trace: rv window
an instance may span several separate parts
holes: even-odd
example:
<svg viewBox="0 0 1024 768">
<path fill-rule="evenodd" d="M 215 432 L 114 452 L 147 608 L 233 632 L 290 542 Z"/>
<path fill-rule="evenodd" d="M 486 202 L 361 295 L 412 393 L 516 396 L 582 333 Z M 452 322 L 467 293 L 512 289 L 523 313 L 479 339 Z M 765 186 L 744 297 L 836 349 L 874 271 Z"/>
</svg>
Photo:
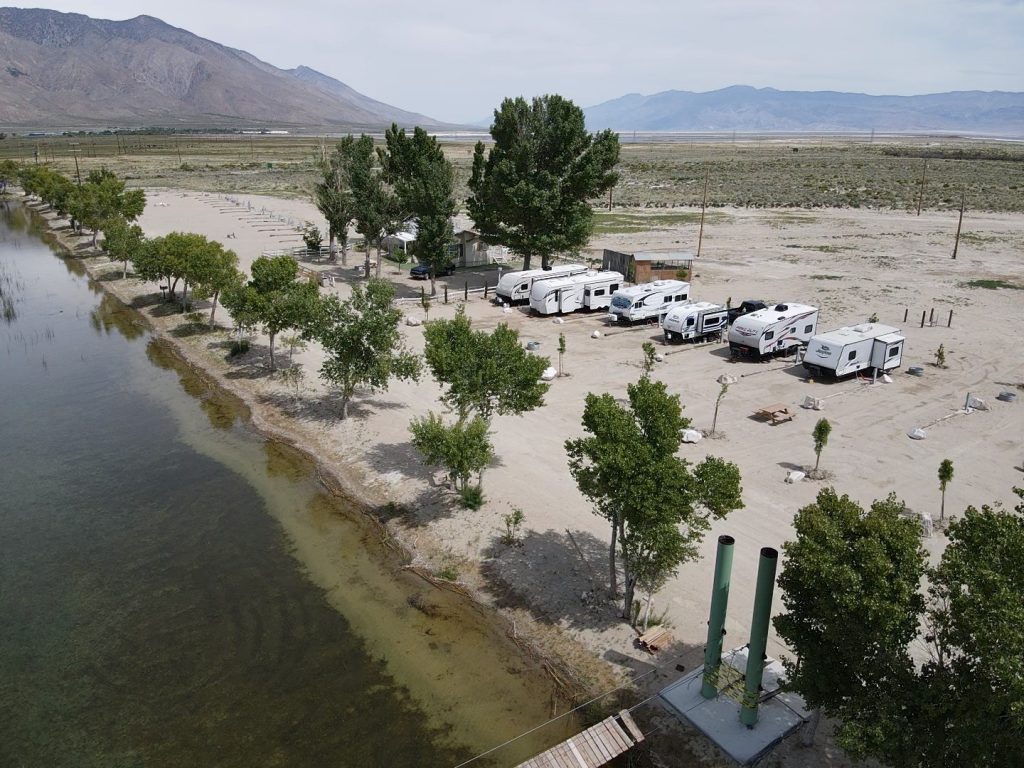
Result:
<svg viewBox="0 0 1024 768">
<path fill-rule="evenodd" d="M 673 297 L 669 296 L 665 296 L 663 300 L 663 303 L 670 303 L 673 301 Z"/>
<path fill-rule="evenodd" d="M 899 345 L 890 349 L 888 353 L 888 357 L 891 358 L 897 356 L 900 351 Z"/>
<path fill-rule="evenodd" d="M 530 284 L 524 283 L 517 288 L 517 291 L 524 291 L 528 290 Z"/>
<path fill-rule="evenodd" d="M 591 289 L 589 288 L 585 288 L 584 295 L 586 296 L 590 296 L 591 294 Z"/>
<path fill-rule="evenodd" d="M 612 284 L 609 289 L 610 292 L 614 292 L 618 290 L 619 288 L 619 284 Z"/>
<path fill-rule="evenodd" d="M 601 288 L 593 291 L 593 295 L 596 296 L 601 296 L 605 295 L 605 289 Z"/>
<path fill-rule="evenodd" d="M 695 318 L 691 316 L 692 317 L 688 317 L 687 321 L 687 325 L 688 327 L 693 326 L 695 322 Z"/>
<path fill-rule="evenodd" d="M 853 360 L 856 358 L 857 354 L 856 350 L 851 350 L 848 356 L 848 360 Z"/>
<path fill-rule="evenodd" d="M 804 332 L 805 334 L 809 334 L 813 332 L 813 325 L 807 325 Z"/>
<path fill-rule="evenodd" d="M 764 334 L 764 340 L 768 341 L 774 338 L 774 333 L 773 331 L 769 331 Z"/>
<path fill-rule="evenodd" d="M 677 294 L 675 298 L 676 301 L 685 301 L 687 297 L 687 294 Z"/>
</svg>

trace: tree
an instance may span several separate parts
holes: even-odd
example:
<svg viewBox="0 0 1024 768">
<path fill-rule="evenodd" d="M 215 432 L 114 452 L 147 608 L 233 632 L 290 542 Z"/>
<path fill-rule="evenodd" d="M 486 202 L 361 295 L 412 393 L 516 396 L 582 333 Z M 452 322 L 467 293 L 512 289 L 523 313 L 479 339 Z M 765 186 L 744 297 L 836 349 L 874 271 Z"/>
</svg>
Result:
<svg viewBox="0 0 1024 768">
<path fill-rule="evenodd" d="M 391 378 L 418 380 L 420 370 L 420 359 L 405 349 L 398 328 L 402 313 L 393 305 L 394 287 L 386 281 L 371 279 L 365 285 L 355 284 L 351 297 L 344 301 L 333 295 L 320 302 L 317 314 L 305 326 L 304 337 L 319 341 L 327 355 L 320 372 L 324 380 L 340 389 L 341 397 L 341 418 L 347 418 L 349 404 L 358 389 L 373 391 L 385 389 Z"/>
<path fill-rule="evenodd" d="M 656 351 L 654 345 L 650 341 L 646 341 L 641 344 L 643 358 L 641 364 L 644 376 L 649 377 L 654 368 L 656 360 Z"/>
<path fill-rule="evenodd" d="M 563 375 L 563 357 L 566 351 L 566 341 L 564 333 L 560 333 L 558 342 L 559 368 L 558 372 L 560 377 Z"/>
<path fill-rule="evenodd" d="M 98 232 L 109 223 L 122 219 L 128 222 L 133 222 L 141 215 L 145 207 L 145 193 L 140 189 L 127 190 L 124 181 L 107 169 L 89 172 L 86 182 L 75 188 L 73 202 L 69 210 L 81 225 L 93 231 L 93 246 L 96 246 Z"/>
<path fill-rule="evenodd" d="M 940 345 L 937 349 L 934 355 L 935 361 L 935 366 L 939 368 L 946 368 L 946 356 L 944 346 L 941 342 Z"/>
<path fill-rule="evenodd" d="M 816 461 L 813 472 L 817 475 L 821 453 L 826 446 L 832 429 L 830 422 L 824 418 L 820 418 L 816 424 L 812 433 L 814 444 L 814 449 L 816 456 Z"/>
<path fill-rule="evenodd" d="M 112 260 L 123 262 L 123 269 L 122 280 L 127 278 L 128 262 L 141 252 L 145 238 L 143 231 L 138 224 L 130 224 L 122 218 L 118 218 L 108 223 L 104 232 L 105 237 L 102 246 Z"/>
<path fill-rule="evenodd" d="M 225 249 L 217 241 L 211 241 L 204 250 L 202 259 L 193 275 L 194 287 L 193 294 L 196 298 L 212 300 L 208 325 L 213 328 L 218 301 L 221 295 L 236 290 L 245 283 L 244 275 L 238 270 L 238 259 L 234 251 Z"/>
<path fill-rule="evenodd" d="M 954 471 L 953 464 L 951 460 L 947 458 L 941 461 L 938 471 L 938 476 L 941 494 L 940 520 L 944 520 L 944 512 L 945 494 L 948 483 L 953 479 Z"/>
<path fill-rule="evenodd" d="M 587 242 L 593 229 L 593 215 L 589 200 L 604 193 L 616 183 L 617 175 L 612 171 L 619 159 L 618 135 L 606 130 L 593 135 L 586 131 L 583 110 L 557 94 L 534 98 L 529 105 L 524 98 L 505 99 L 495 113 L 490 132 L 495 144 L 485 152 L 484 142 L 478 142 L 474 152 L 468 209 L 482 238 L 488 243 L 505 245 L 524 257 L 524 269 L 529 269 L 533 255 L 539 255 L 546 269 L 554 253 L 580 250 Z"/>
<path fill-rule="evenodd" d="M 461 307 L 454 318 L 431 321 L 424 325 L 425 347 L 425 360 L 435 378 L 445 388 L 441 400 L 454 410 L 461 421 L 478 415 L 489 425 L 494 414 L 520 414 L 543 405 L 543 397 L 550 386 L 539 379 L 550 363 L 548 359 L 528 353 L 521 345 L 518 332 L 501 323 L 493 332 L 475 331 Z"/>
<path fill-rule="evenodd" d="M 308 254 L 311 254 L 318 258 L 322 244 L 322 235 L 318 227 L 311 223 L 307 223 L 302 232 L 302 238 Z"/>
<path fill-rule="evenodd" d="M 356 158 L 356 139 L 349 135 L 342 138 L 336 145 L 332 154 L 321 158 L 319 163 L 320 177 L 314 186 L 314 200 L 318 209 L 328 222 L 329 244 L 332 262 L 336 257 L 336 242 L 340 240 L 342 249 L 342 264 L 347 266 L 348 228 L 355 219 L 356 203 L 352 187 L 352 172 Z"/>
<path fill-rule="evenodd" d="M 246 285 L 227 291 L 222 298 L 223 304 L 232 314 L 236 322 L 248 328 L 260 323 L 269 340 L 270 370 L 276 370 L 275 339 L 280 332 L 290 329 L 306 328 L 317 311 L 318 288 L 314 282 L 297 281 L 298 263 L 289 256 L 284 255 L 275 257 L 258 257 L 251 266 L 252 278 Z"/>
<path fill-rule="evenodd" d="M 429 321 L 429 312 L 431 308 L 432 302 L 431 296 L 421 291 L 420 302 L 422 308 L 424 312 L 424 320 Z"/>
<path fill-rule="evenodd" d="M 372 138 L 364 134 L 353 144 L 349 174 L 349 180 L 354 200 L 353 215 L 357 231 L 364 237 L 367 245 L 366 258 L 366 277 L 369 278 L 370 257 L 368 248 L 375 247 L 377 256 L 376 278 L 381 278 L 381 246 L 384 238 L 395 233 L 405 216 L 397 196 L 386 182 L 383 174 L 376 164 Z"/>
<path fill-rule="evenodd" d="M 642 581 L 653 585 L 672 574 L 681 563 L 697 558 L 699 544 L 714 518 L 720 518 L 743 506 L 739 472 L 734 464 L 710 456 L 691 470 L 689 463 L 675 455 L 680 445 L 682 430 L 689 426 L 678 397 L 667 393 L 666 384 L 644 377 L 628 387 L 629 407 L 621 406 L 611 394 L 587 395 L 583 419 L 585 437 L 565 442 L 571 472 L 581 491 L 594 505 L 594 511 L 610 522 L 609 574 L 612 593 L 617 593 L 617 555 L 621 557 L 625 587 L 623 615 L 630 618 L 635 587 Z"/>
<path fill-rule="evenodd" d="M 426 417 L 413 419 L 410 428 L 413 438 L 412 443 L 422 453 L 425 464 L 440 465 L 447 469 L 455 490 L 460 491 L 466 488 L 472 475 L 476 473 L 478 487 L 482 481 L 482 473 L 493 457 L 493 449 L 488 438 L 488 425 L 482 418 L 476 417 L 447 426 L 440 416 L 431 412 Z"/>
<path fill-rule="evenodd" d="M 773 619 L 776 630 L 797 659 L 784 659 L 787 687 L 801 694 L 810 709 L 820 709 L 841 720 L 840 737 L 846 745 L 880 737 L 862 726 L 864 716 L 874 709 L 889 715 L 896 689 L 907 684 L 915 669 L 907 647 L 916 636 L 924 602 L 918 586 L 926 566 L 926 554 L 920 544 L 918 522 L 901 517 L 904 506 L 893 496 L 874 502 L 866 513 L 857 503 L 827 487 L 818 494 L 816 502 L 799 510 L 794 520 L 795 539 L 783 544 L 785 559 L 779 580 L 785 612 Z M 879 732 L 886 727 L 884 716 L 878 718 Z"/>
<path fill-rule="evenodd" d="M 447 160 L 437 139 L 420 127 L 416 127 L 411 137 L 393 124 L 385 133 L 386 150 L 378 150 L 386 180 L 393 186 L 403 212 L 412 217 L 417 226 L 416 255 L 419 262 L 428 265 L 431 285 L 431 295 L 436 295 L 436 276 L 451 261 L 450 248 L 453 238 L 451 219 L 457 211 L 454 195 L 454 173 L 451 163 Z"/>
<path fill-rule="evenodd" d="M 716 434 L 717 419 L 720 405 L 729 388 L 731 381 L 721 376 L 719 380 L 720 386 L 720 390 L 716 399 L 715 407 L 711 432 L 712 436 Z"/>
</svg>

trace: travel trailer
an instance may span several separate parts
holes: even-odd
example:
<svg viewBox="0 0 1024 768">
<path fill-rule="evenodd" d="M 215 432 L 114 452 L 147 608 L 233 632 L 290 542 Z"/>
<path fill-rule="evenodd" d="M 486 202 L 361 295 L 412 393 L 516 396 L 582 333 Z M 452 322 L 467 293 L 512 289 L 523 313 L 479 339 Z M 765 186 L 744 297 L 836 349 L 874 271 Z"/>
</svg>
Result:
<svg viewBox="0 0 1024 768">
<path fill-rule="evenodd" d="M 549 270 L 537 269 L 509 272 L 500 277 L 495 289 L 496 301 L 500 302 L 504 301 L 510 304 L 529 300 L 530 292 L 534 282 L 538 280 L 545 280 L 581 274 L 588 272 L 588 267 L 581 264 L 554 265 Z"/>
<path fill-rule="evenodd" d="M 810 377 L 843 378 L 859 371 L 872 369 L 881 374 L 901 366 L 905 338 L 897 328 L 875 323 L 869 323 L 847 327 L 814 336 L 810 341 L 802 362 Z"/>
<path fill-rule="evenodd" d="M 535 281 L 530 293 L 530 306 L 532 310 L 542 315 L 574 312 L 578 309 L 595 309 L 608 307 L 613 293 L 625 282 L 622 273 L 607 271 L 593 271 L 582 274 L 549 280 Z"/>
<path fill-rule="evenodd" d="M 695 339 L 716 335 L 720 337 L 728 325 L 728 311 L 725 307 L 708 302 L 694 302 L 674 306 L 662 317 L 661 324 L 666 342 Z"/>
<path fill-rule="evenodd" d="M 612 297 L 609 310 L 617 322 L 623 321 L 634 322 L 660 318 L 671 307 L 687 300 L 689 295 L 690 284 L 679 280 L 658 280 L 653 282 L 636 285 L 616 291 Z"/>
<path fill-rule="evenodd" d="M 735 357 L 753 357 L 759 360 L 773 355 L 784 354 L 799 346 L 806 345 L 815 334 L 818 315 L 818 308 L 796 303 L 777 305 L 738 317 L 730 328 L 728 337 L 731 354 Z"/>
</svg>

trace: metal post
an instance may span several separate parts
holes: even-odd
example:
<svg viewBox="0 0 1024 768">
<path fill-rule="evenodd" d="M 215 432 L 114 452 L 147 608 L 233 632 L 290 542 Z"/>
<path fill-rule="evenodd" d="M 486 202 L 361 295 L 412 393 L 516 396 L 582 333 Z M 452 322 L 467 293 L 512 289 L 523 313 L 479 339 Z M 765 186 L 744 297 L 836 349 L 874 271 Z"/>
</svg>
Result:
<svg viewBox="0 0 1024 768">
<path fill-rule="evenodd" d="M 949 312 L 949 313 L 947 324 L 947 328 L 951 327 L 951 325 L 953 317 L 953 311 L 952 308 Z"/>
<path fill-rule="evenodd" d="M 448 287 L 447 284 L 444 288 L 444 304 L 448 304 Z"/>
<path fill-rule="evenodd" d="M 930 310 L 929 323 L 930 326 L 934 326 L 934 311 L 935 313 L 934 307 Z"/>
<path fill-rule="evenodd" d="M 704 669 L 701 695 L 707 699 L 714 698 L 717 693 L 718 672 L 720 667 L 730 582 L 733 557 L 734 537 L 723 535 L 718 538 L 718 543 L 707 639 L 704 656 Z"/>
<path fill-rule="evenodd" d="M 484 286 L 484 298 L 486 299 L 488 296 L 488 290 L 489 288 L 488 283 L 485 279 Z"/>
<path fill-rule="evenodd" d="M 468 281 L 465 281 L 464 288 L 464 300 L 468 301 Z"/>
<path fill-rule="evenodd" d="M 927 314 L 927 310 L 923 310 L 925 311 L 922 311 L 922 315 L 920 327 L 923 328 L 925 323 L 925 321 Z"/>
<path fill-rule="evenodd" d="M 760 556 L 754 605 L 751 623 L 751 638 L 748 647 L 748 657 L 745 675 L 745 687 L 740 715 L 741 723 L 752 728 L 757 722 L 758 716 L 757 711 L 764 666 L 765 656 L 771 613 L 771 608 L 778 557 L 778 550 L 766 547 L 760 550 Z"/>
<path fill-rule="evenodd" d="M 905 312 L 903 320 L 904 324 L 905 323 L 907 322 L 909 312 L 909 308 L 905 308 Z"/>
</svg>

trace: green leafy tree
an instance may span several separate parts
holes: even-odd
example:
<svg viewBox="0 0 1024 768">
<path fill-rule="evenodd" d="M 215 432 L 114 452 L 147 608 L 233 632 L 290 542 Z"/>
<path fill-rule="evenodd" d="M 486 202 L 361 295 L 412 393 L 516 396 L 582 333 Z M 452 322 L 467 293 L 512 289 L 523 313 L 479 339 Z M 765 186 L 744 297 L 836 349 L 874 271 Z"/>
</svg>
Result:
<svg viewBox="0 0 1024 768">
<path fill-rule="evenodd" d="M 566 344 L 566 339 L 564 333 L 560 333 L 559 336 L 557 352 L 559 356 L 559 376 L 563 376 L 563 358 L 567 349 Z"/>
<path fill-rule="evenodd" d="M 641 364 L 643 375 L 649 377 L 653 370 L 656 362 L 656 350 L 654 346 L 649 340 L 641 344 L 643 358 Z"/>
<path fill-rule="evenodd" d="M 245 327 L 261 325 L 268 336 L 271 370 L 276 370 L 275 343 L 277 335 L 285 330 L 306 328 L 317 312 L 318 289 L 315 283 L 297 280 L 298 263 L 288 255 L 274 257 L 259 257 L 253 263 L 251 269 L 252 278 L 246 285 L 226 291 L 221 301 L 238 323 Z"/>
<path fill-rule="evenodd" d="M 453 239 L 451 220 L 457 210 L 454 195 L 454 172 L 451 164 L 445 157 L 439 142 L 422 128 L 416 127 L 411 137 L 394 124 L 385 133 L 386 149 L 379 151 L 385 177 L 393 186 L 403 212 L 414 220 L 417 226 L 416 253 L 419 262 L 428 266 L 431 286 L 431 295 L 436 295 L 436 276 L 451 261 L 450 249 Z"/>
<path fill-rule="evenodd" d="M 681 433 L 691 422 L 683 416 L 678 396 L 668 394 L 665 384 L 645 377 L 628 387 L 629 407 L 622 406 L 611 394 L 587 395 L 583 418 L 585 437 L 565 442 L 570 470 L 582 493 L 593 503 L 595 512 L 609 521 L 612 530 L 609 551 L 609 576 L 612 593 L 617 593 L 617 554 L 621 559 L 624 581 L 624 617 L 631 617 L 634 592 L 641 579 L 650 586 L 666 578 L 683 562 L 697 558 L 699 543 L 713 520 L 743 506 L 739 471 L 734 464 L 711 456 L 694 467 L 675 455 L 681 443 Z"/>
<path fill-rule="evenodd" d="M 96 246 L 98 233 L 109 223 L 122 219 L 129 222 L 135 221 L 145 209 L 145 193 L 140 189 L 127 190 L 124 181 L 108 170 L 102 169 L 89 173 L 85 182 L 75 189 L 74 197 L 69 209 L 79 224 L 93 232 L 92 246 Z"/>
<path fill-rule="evenodd" d="M 941 496 L 940 520 L 944 520 L 945 493 L 948 484 L 952 481 L 954 474 L 953 462 L 948 458 L 941 461 L 938 471 L 938 478 L 940 486 Z"/>
<path fill-rule="evenodd" d="M 814 445 L 814 451 L 816 455 L 816 461 L 813 472 L 817 475 L 820 461 L 820 456 L 823 450 L 827 445 L 832 428 L 830 423 L 826 418 L 821 418 L 815 425 L 812 434 Z"/>
<path fill-rule="evenodd" d="M 569 100 L 557 95 L 545 95 L 528 102 L 523 98 L 505 99 L 495 113 L 490 133 L 495 143 L 489 150 L 479 141 L 474 151 L 468 210 L 483 238 L 487 243 L 505 245 L 524 257 L 524 269 L 530 269 L 532 256 L 540 256 L 546 269 L 553 254 L 577 251 L 586 245 L 593 228 L 593 214 L 589 200 L 606 192 L 617 182 L 617 175 L 612 171 L 619 159 L 618 135 L 606 130 L 593 135 L 586 131 L 583 111 Z"/>
<path fill-rule="evenodd" d="M 370 247 L 375 247 L 377 256 L 376 278 L 381 278 L 381 250 L 383 239 L 396 233 L 405 216 L 399 199 L 390 185 L 386 182 L 385 175 L 377 165 L 372 138 L 364 134 L 353 145 L 349 177 L 354 203 L 353 213 L 356 229 L 366 240 L 366 278 L 370 276 Z"/>
<path fill-rule="evenodd" d="M 330 155 L 322 157 L 318 164 L 320 175 L 314 186 L 314 200 L 317 207 L 328 223 L 329 246 L 332 260 L 336 259 L 336 243 L 340 241 L 342 250 L 342 264 L 347 266 L 348 229 L 355 219 L 356 211 L 356 201 L 352 186 L 352 171 L 357 157 L 356 146 L 357 140 L 349 134 L 339 141 Z"/>
<path fill-rule="evenodd" d="M 108 223 L 104 231 L 104 239 L 101 245 L 111 260 L 122 262 L 123 266 L 122 280 L 127 278 L 128 263 L 140 253 L 145 239 L 143 231 L 138 224 L 130 224 L 122 218 L 118 218 Z"/>
<path fill-rule="evenodd" d="M 418 380 L 420 372 L 420 359 L 405 348 L 399 330 L 400 312 L 394 305 L 394 288 L 389 282 L 373 279 L 364 284 L 355 284 L 351 297 L 344 301 L 333 295 L 319 303 L 319 310 L 311 322 L 306 325 L 304 336 L 319 342 L 328 356 L 321 368 L 321 378 L 340 389 L 342 418 L 347 418 L 350 401 L 359 389 L 374 391 L 386 389 L 391 378 Z"/>
<path fill-rule="evenodd" d="M 442 417 L 431 412 L 426 417 L 414 419 L 410 425 L 413 445 L 420 451 L 426 464 L 443 466 L 448 472 L 456 491 L 460 491 L 466 488 L 473 474 L 477 474 L 477 485 L 481 483 L 483 470 L 493 458 L 493 449 L 488 437 L 488 425 L 482 418 L 477 417 L 446 426 Z"/>
<path fill-rule="evenodd" d="M 940 343 L 940 345 L 937 349 L 934 355 L 935 361 L 935 366 L 939 368 L 946 368 L 946 354 L 944 349 L 944 345 Z"/>
<path fill-rule="evenodd" d="M 426 362 L 435 378 L 445 388 L 441 400 L 454 410 L 461 420 L 479 415 L 489 425 L 494 414 L 520 414 L 541 406 L 549 385 L 539 379 L 550 363 L 548 359 L 528 353 L 521 345 L 518 332 L 501 323 L 493 332 L 473 330 L 471 322 L 461 307 L 454 318 L 428 322 L 424 327 Z"/>
<path fill-rule="evenodd" d="M 926 554 L 920 544 L 919 523 L 900 516 L 905 506 L 893 496 L 874 503 L 866 513 L 856 502 L 830 488 L 819 491 L 816 502 L 799 510 L 794 520 L 795 539 L 784 544 L 785 562 L 778 580 L 786 612 L 774 618 L 775 628 L 797 659 L 784 659 L 788 687 L 801 694 L 810 709 L 821 710 L 843 721 L 839 732 L 849 745 L 870 736 L 860 724 L 871 705 L 889 713 L 891 702 L 885 703 L 886 688 L 904 685 L 913 673 L 913 663 L 906 646 L 916 636 L 924 602 L 919 587 L 926 565 Z"/>
<path fill-rule="evenodd" d="M 319 257 L 320 249 L 322 245 L 322 235 L 318 227 L 311 223 L 307 223 L 302 232 L 302 239 L 306 248 L 308 253 Z"/>
<path fill-rule="evenodd" d="M 211 308 L 208 324 L 213 329 L 215 322 L 215 314 L 220 297 L 224 294 L 237 290 L 244 285 L 245 277 L 238 269 L 238 259 L 234 251 L 225 249 L 217 241 L 209 241 L 202 253 L 202 257 L 193 276 L 194 286 L 193 295 L 197 298 L 211 300 Z"/>
</svg>

